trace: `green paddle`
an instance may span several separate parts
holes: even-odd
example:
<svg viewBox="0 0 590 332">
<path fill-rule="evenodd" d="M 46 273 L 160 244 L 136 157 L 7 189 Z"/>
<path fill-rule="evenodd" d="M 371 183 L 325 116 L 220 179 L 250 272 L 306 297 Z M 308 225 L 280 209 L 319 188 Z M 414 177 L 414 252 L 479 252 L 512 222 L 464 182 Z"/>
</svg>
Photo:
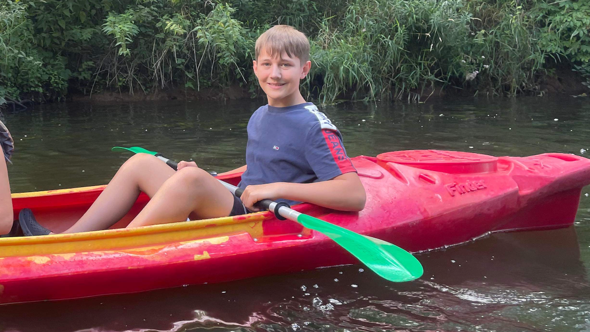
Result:
<svg viewBox="0 0 590 332">
<path fill-rule="evenodd" d="M 403 282 L 418 279 L 423 273 L 423 268 L 418 260 L 408 252 L 392 244 L 369 236 L 365 236 L 311 216 L 300 213 L 285 206 L 270 200 L 264 200 L 257 203 L 261 207 L 290 220 L 297 222 L 308 228 L 319 232 L 329 237 L 345 249 L 377 274 L 385 279 L 395 282 Z M 176 170 L 177 163 L 155 152 L 138 147 L 125 148 L 121 147 L 112 147 L 113 151 L 127 150 L 136 153 L 145 153 L 155 156 Z M 219 181 L 239 198 L 243 190 L 223 181 Z"/>
</svg>

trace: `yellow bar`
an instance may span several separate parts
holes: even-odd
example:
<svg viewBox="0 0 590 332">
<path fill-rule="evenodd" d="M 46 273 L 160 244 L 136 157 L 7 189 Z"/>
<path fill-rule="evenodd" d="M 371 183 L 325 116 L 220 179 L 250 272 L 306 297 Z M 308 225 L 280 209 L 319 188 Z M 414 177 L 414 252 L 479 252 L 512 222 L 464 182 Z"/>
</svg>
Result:
<svg viewBox="0 0 590 332">
<path fill-rule="evenodd" d="M 106 185 L 100 185 L 96 186 L 92 186 L 76 188 L 64 189 L 44 191 L 31 192 L 19 193 L 14 193 L 11 195 L 13 199 L 37 197 L 50 196 L 62 194 L 78 193 L 83 192 L 99 189 L 106 187 Z"/>
<path fill-rule="evenodd" d="M 142 248 L 186 241 L 211 238 L 227 235 L 242 233 L 248 233 L 254 238 L 259 238 L 263 236 L 262 221 L 273 217 L 268 213 L 255 213 L 249 215 L 192 221 L 150 226 L 131 229 L 121 229 L 70 234 L 64 234 L 30 237 L 5 238 L 0 240 L 0 257 L 9 257 L 39 255 L 76 253 L 80 252 L 114 250 Z"/>
</svg>

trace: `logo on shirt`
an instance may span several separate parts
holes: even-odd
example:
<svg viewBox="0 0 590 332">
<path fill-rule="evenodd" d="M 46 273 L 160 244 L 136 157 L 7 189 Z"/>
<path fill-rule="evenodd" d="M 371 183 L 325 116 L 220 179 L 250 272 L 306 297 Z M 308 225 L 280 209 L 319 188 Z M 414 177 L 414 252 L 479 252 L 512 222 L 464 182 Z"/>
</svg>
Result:
<svg viewBox="0 0 590 332">
<path fill-rule="evenodd" d="M 279 146 L 274 145 L 273 148 L 273 149 L 278 151 L 279 150 Z"/>
<path fill-rule="evenodd" d="M 323 130 L 323 132 L 324 136 L 335 159 L 339 161 L 343 161 L 348 159 L 338 137 L 333 131 L 329 130 Z"/>
<path fill-rule="evenodd" d="M 320 123 L 321 129 L 326 129 L 337 130 L 336 126 L 331 123 L 331 122 L 324 113 L 320 112 L 315 105 L 304 106 L 311 113 L 315 115 Z"/>
</svg>

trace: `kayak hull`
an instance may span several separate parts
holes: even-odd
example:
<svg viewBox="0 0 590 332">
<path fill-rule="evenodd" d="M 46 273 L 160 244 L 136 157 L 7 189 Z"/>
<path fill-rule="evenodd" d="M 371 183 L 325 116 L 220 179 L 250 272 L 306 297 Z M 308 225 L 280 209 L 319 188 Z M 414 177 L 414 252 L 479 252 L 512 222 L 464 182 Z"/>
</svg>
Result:
<svg viewBox="0 0 590 332">
<path fill-rule="evenodd" d="M 145 205 L 149 199 L 141 194 L 133 209 L 112 230 L 75 234 L 0 239 L 0 304 L 67 299 L 136 292 L 187 285 L 221 282 L 274 274 L 283 274 L 336 265 L 357 263 L 355 258 L 324 235 L 305 228 L 295 222 L 278 220 L 269 212 L 232 217 L 185 222 L 132 229 L 123 228 Z M 546 154 L 528 157 L 495 157 L 446 151 L 416 150 L 383 154 L 376 157 L 358 156 L 352 160 L 367 191 L 367 205 L 360 213 L 339 212 L 307 204 L 296 205 L 294 209 L 359 233 L 385 240 L 412 252 L 424 251 L 461 243 L 495 232 L 548 229 L 568 227 L 574 222 L 583 186 L 590 184 L 590 159 L 564 154 Z M 15 215 L 24 207 L 31 208 L 42 224 L 56 232 L 65 229 L 81 216 L 103 190 L 104 186 L 12 195 Z M 239 182 L 241 172 L 220 173 L 219 178 L 234 184 Z"/>
</svg>

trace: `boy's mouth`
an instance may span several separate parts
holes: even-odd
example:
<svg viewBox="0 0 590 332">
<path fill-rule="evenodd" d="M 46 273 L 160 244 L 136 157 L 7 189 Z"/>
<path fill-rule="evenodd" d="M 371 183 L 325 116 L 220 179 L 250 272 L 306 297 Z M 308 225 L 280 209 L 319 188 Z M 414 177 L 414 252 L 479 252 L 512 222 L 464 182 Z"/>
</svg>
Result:
<svg viewBox="0 0 590 332">
<path fill-rule="evenodd" d="M 277 88 L 284 86 L 287 83 L 273 83 L 269 82 L 269 83 L 266 84 L 272 87 Z"/>
</svg>

